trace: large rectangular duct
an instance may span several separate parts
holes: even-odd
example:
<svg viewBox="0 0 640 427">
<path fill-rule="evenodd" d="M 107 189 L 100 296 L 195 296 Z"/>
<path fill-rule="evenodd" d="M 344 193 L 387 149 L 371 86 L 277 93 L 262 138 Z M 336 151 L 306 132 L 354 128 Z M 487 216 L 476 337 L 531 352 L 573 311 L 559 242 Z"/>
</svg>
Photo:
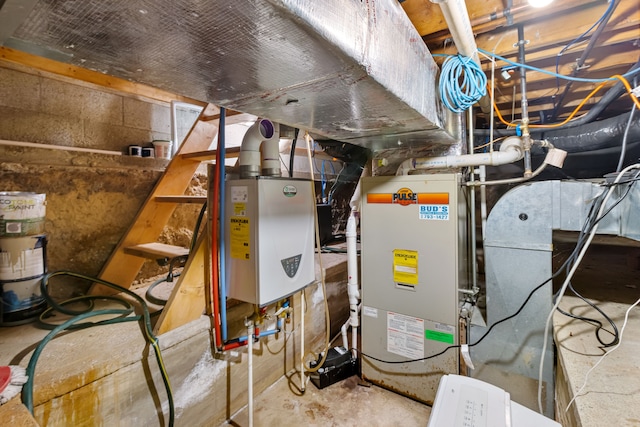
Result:
<svg viewBox="0 0 640 427">
<path fill-rule="evenodd" d="M 438 101 L 436 79 L 438 70 L 426 46 L 396 0 L 347 1 L 343 0 L 238 0 L 232 1 L 206 0 L 85 0 L 40 0 L 12 35 L 0 41 L 6 46 L 98 71 L 312 131 L 315 136 L 354 143 L 376 150 L 400 146 L 409 147 L 430 143 L 452 145 L 458 140 L 459 125 L 449 123 Z M 10 4 L 18 0 L 7 0 L 0 12 L 0 20 Z"/>
</svg>

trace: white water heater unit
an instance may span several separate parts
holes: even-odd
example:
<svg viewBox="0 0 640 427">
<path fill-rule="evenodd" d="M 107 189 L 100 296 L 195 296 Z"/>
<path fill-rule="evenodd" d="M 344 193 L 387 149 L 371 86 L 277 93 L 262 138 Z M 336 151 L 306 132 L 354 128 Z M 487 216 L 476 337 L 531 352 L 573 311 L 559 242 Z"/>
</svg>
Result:
<svg viewBox="0 0 640 427">
<path fill-rule="evenodd" d="M 273 177 L 256 177 L 247 179 L 231 180 L 226 183 L 225 231 L 225 245 L 227 297 L 263 306 L 287 297 L 312 283 L 315 279 L 314 246 L 314 213 L 315 205 L 312 194 L 312 182 L 308 180 Z"/>
<path fill-rule="evenodd" d="M 361 250 L 362 284 L 362 375 L 369 381 L 427 403 L 433 403 L 440 379 L 445 374 L 459 373 L 458 349 L 446 350 L 448 346 L 460 344 L 459 311 L 459 287 L 465 287 L 468 282 L 467 253 L 467 212 L 458 174 L 434 174 L 428 175 L 390 176 L 363 178 L 362 185 Z"/>
</svg>

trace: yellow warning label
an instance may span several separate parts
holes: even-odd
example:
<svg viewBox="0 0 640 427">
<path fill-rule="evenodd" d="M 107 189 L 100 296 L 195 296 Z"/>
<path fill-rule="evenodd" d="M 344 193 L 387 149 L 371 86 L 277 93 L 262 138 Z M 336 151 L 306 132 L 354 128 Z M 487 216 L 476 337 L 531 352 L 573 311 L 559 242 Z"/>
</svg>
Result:
<svg viewBox="0 0 640 427">
<path fill-rule="evenodd" d="M 396 249 L 393 252 L 393 270 L 394 282 L 403 284 L 416 285 L 418 284 L 418 251 Z"/>
<path fill-rule="evenodd" d="M 233 203 L 234 215 L 235 216 L 242 216 L 242 217 L 246 216 L 246 203 Z"/>
<path fill-rule="evenodd" d="M 248 218 L 244 217 L 230 217 L 230 254 L 232 258 L 248 260 L 250 259 L 250 223 Z"/>
</svg>

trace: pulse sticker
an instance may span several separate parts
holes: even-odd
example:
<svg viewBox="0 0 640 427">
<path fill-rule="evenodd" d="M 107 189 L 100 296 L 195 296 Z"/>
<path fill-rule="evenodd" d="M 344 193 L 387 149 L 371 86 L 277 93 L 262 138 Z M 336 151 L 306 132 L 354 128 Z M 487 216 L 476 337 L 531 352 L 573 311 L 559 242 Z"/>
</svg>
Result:
<svg viewBox="0 0 640 427">
<path fill-rule="evenodd" d="M 374 204 L 398 204 L 402 206 L 406 206 L 416 204 L 444 204 L 448 205 L 449 201 L 449 193 L 415 193 L 409 188 L 404 187 L 393 193 L 367 193 L 367 203 Z"/>
</svg>

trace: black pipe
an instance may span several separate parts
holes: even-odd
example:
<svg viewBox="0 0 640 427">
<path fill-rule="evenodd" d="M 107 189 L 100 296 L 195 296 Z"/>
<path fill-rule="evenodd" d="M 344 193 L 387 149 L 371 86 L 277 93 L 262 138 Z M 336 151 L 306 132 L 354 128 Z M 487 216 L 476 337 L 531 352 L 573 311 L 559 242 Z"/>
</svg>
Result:
<svg viewBox="0 0 640 427">
<path fill-rule="evenodd" d="M 572 76 L 575 77 L 583 67 L 584 63 L 607 24 L 612 15 L 619 4 L 621 0 L 615 0 L 615 4 L 611 7 L 602 20 L 591 37 L 587 46 L 580 57 L 576 62 L 576 66 L 572 72 Z M 569 81 L 566 85 L 562 94 L 555 104 L 554 108 L 550 116 L 549 121 L 553 121 L 557 118 L 558 111 L 562 104 L 571 87 L 573 82 Z"/>
<path fill-rule="evenodd" d="M 549 131 L 544 134 L 544 139 L 550 142 L 555 147 L 571 153 L 585 152 L 607 148 L 620 146 L 624 134 L 628 127 L 628 141 L 633 142 L 640 141 L 640 117 L 634 117 L 633 121 L 628 124 L 630 112 L 615 117 L 587 124 L 575 129 L 565 129 L 553 131 Z"/>
<path fill-rule="evenodd" d="M 294 163 L 296 144 L 299 134 L 299 128 L 295 128 L 294 134 L 291 146 L 289 162 L 289 178 L 293 178 L 294 167 Z"/>
<path fill-rule="evenodd" d="M 589 111 L 580 117 L 571 121 L 560 127 L 554 128 L 555 130 L 568 129 L 583 125 L 594 120 L 614 101 L 624 93 L 626 93 L 626 89 L 622 83 L 618 81 L 615 85 L 606 92 L 594 106 L 589 109 Z M 494 137 L 509 136 L 517 134 L 515 129 L 498 129 L 494 130 Z M 490 136 L 490 129 L 474 129 L 474 136 Z M 530 128 L 532 134 L 537 136 L 549 130 Z M 640 61 L 637 61 L 625 74 L 640 68 Z"/>
</svg>

